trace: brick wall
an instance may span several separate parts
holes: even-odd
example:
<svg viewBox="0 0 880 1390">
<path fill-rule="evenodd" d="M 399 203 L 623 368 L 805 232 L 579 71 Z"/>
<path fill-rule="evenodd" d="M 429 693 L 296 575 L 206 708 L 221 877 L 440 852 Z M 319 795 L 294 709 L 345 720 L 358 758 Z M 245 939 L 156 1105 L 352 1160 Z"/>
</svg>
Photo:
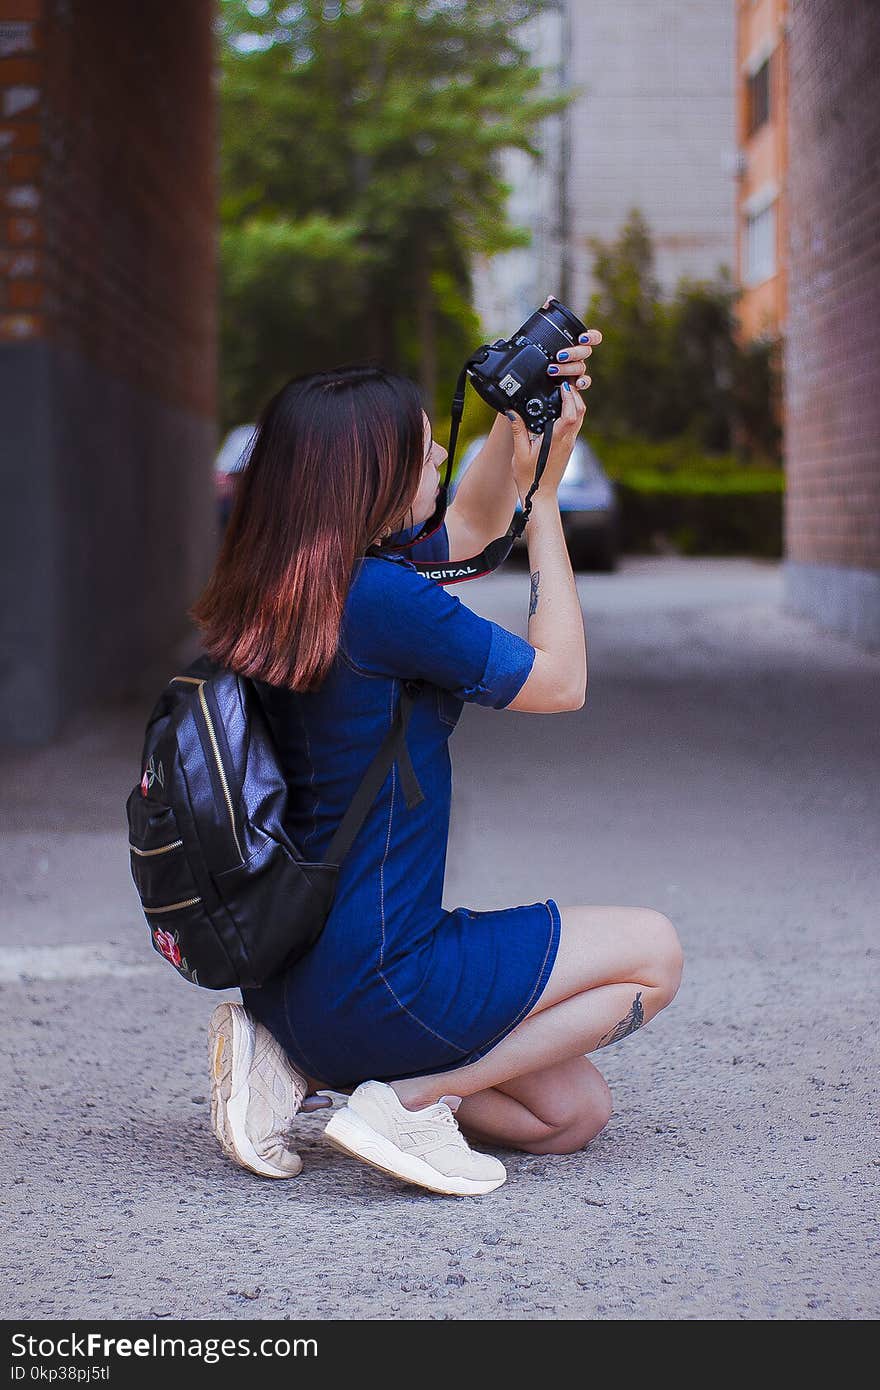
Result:
<svg viewBox="0 0 880 1390">
<path fill-rule="evenodd" d="M 833 0 L 793 0 L 789 41 L 790 85 L 790 308 L 786 355 L 787 557 L 794 564 L 880 572 L 880 189 L 880 7 L 872 0 L 853 0 L 845 6 Z"/>
<path fill-rule="evenodd" d="M 0 0 L 0 172 L 3 206 L 0 245 L 4 275 L 0 337 L 8 341 L 44 336 L 83 353 L 89 360 L 165 400 L 211 415 L 214 409 L 214 224 L 205 211 L 214 205 L 214 117 L 211 87 L 210 0 L 146 7 L 131 0 L 89 0 L 88 4 L 42 0 Z"/>
<path fill-rule="evenodd" d="M 41 213 L 42 191 L 41 125 L 45 95 L 45 26 L 42 13 L 44 0 L 0 0 L 0 341 L 36 336 L 43 331 L 42 306 L 43 300 L 41 243 L 43 232 Z"/>
<path fill-rule="evenodd" d="M 205 580 L 216 546 L 211 463 L 216 442 L 215 147 L 213 0 L 147 6 L 137 0 L 0 0 L 0 404 L 6 445 L 0 477 L 0 542 L 6 591 L 14 585 L 17 599 L 0 613 L 0 742 L 37 743 L 53 737 L 67 717 L 91 703 L 136 688 L 143 670 L 156 669 L 191 630 L 184 613 Z"/>
</svg>

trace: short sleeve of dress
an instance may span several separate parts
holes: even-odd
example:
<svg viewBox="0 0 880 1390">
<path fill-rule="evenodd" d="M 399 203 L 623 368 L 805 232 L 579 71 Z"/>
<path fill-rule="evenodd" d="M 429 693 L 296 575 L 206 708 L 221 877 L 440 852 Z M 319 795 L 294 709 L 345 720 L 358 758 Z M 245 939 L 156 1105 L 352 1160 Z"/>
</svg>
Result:
<svg viewBox="0 0 880 1390">
<path fill-rule="evenodd" d="M 535 659 L 535 648 L 520 636 L 471 611 L 455 594 L 416 570 L 401 557 L 366 557 L 349 593 L 344 622 L 344 641 L 351 661 L 365 673 L 411 679 L 423 679 L 454 694 L 462 700 L 502 709 L 516 697 L 529 675 Z"/>
</svg>

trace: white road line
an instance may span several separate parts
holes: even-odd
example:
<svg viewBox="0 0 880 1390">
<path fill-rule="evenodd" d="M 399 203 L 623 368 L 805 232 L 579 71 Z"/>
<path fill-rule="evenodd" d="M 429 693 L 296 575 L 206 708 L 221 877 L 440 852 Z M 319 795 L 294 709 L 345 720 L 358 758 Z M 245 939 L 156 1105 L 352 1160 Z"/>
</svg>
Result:
<svg viewBox="0 0 880 1390">
<path fill-rule="evenodd" d="M 157 962 L 137 956 L 129 949 L 118 948 L 106 942 L 67 945 L 0 948 L 0 983 L 17 983 L 28 980 L 75 980 L 106 976 L 126 977 L 143 974 L 155 970 Z"/>
</svg>

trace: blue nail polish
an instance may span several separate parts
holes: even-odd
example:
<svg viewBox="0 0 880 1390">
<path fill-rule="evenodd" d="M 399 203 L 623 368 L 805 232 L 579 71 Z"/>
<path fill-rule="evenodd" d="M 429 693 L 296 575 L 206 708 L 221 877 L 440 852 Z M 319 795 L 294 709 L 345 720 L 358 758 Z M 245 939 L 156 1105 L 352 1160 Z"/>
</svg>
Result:
<svg viewBox="0 0 880 1390">
<path fill-rule="evenodd" d="M 564 388 L 568 391 L 572 389 L 569 381 L 565 380 L 563 383 Z"/>
<path fill-rule="evenodd" d="M 590 339 L 588 333 L 579 335 L 579 342 L 584 343 L 589 343 Z"/>
<path fill-rule="evenodd" d="M 558 374 L 559 368 L 555 366 L 549 366 L 548 369 L 548 374 Z"/>
<path fill-rule="evenodd" d="M 566 351 L 560 351 L 557 355 L 557 360 L 564 362 L 568 360 L 570 354 Z"/>
<path fill-rule="evenodd" d="M 514 421 L 516 417 L 513 411 L 506 411 L 505 414 L 510 421 Z"/>
</svg>

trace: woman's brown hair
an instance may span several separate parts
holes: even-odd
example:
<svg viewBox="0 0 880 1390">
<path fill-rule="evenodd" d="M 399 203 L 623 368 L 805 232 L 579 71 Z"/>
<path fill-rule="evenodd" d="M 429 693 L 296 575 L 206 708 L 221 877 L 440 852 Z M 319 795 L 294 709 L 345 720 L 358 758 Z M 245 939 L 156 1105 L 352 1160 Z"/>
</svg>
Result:
<svg viewBox="0 0 880 1390">
<path fill-rule="evenodd" d="M 206 588 L 188 613 L 202 633 L 205 652 L 238 673 L 293 690 L 317 689 L 323 681 L 337 653 L 341 620 L 356 561 L 385 526 L 401 530 L 419 487 L 424 461 L 424 418 L 419 390 L 413 382 L 373 367 L 350 367 L 290 380 L 265 406 L 247 466 L 238 478 L 237 494 L 215 566 Z"/>
</svg>

